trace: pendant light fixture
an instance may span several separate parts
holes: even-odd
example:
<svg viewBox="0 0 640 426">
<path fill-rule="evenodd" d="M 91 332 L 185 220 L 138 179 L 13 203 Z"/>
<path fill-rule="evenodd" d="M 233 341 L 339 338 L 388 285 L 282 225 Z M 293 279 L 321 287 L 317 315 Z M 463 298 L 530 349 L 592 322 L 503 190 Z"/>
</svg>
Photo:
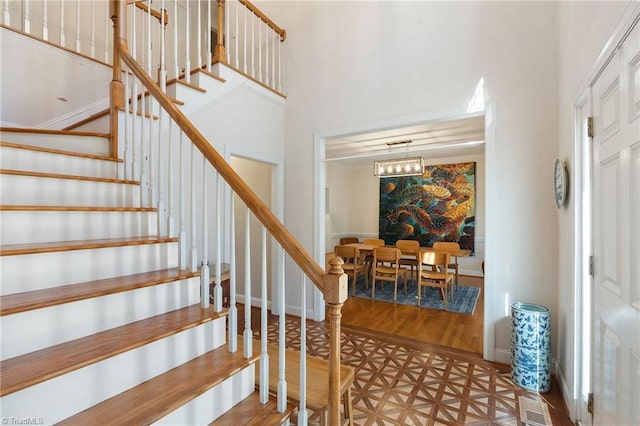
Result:
<svg viewBox="0 0 640 426">
<path fill-rule="evenodd" d="M 374 176 L 382 178 L 383 177 L 416 176 L 424 174 L 424 161 L 423 157 L 409 157 L 400 158 L 374 161 Z M 408 140 L 404 141 L 389 143 L 387 144 L 390 150 L 394 147 L 401 145 L 405 145 L 408 152 L 409 145 L 412 141 Z"/>
</svg>

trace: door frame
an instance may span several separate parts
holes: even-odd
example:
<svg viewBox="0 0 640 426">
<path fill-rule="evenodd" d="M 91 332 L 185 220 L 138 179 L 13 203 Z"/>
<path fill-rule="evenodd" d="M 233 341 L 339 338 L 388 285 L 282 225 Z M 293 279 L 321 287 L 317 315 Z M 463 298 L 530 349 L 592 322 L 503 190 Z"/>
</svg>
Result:
<svg viewBox="0 0 640 426">
<path fill-rule="evenodd" d="M 494 208 L 497 200 L 495 190 L 497 183 L 495 170 L 497 165 L 495 153 L 496 117 L 496 110 L 495 101 L 489 98 L 484 101 L 484 110 L 468 112 L 469 105 L 406 116 L 396 117 L 371 123 L 367 123 L 347 128 L 324 131 L 314 134 L 314 218 L 314 240 L 313 255 L 318 263 L 325 264 L 325 230 L 326 144 L 327 139 L 331 139 L 401 127 L 406 127 L 423 123 L 467 118 L 485 115 L 485 219 L 485 263 L 491 266 L 493 255 L 493 240 L 490 236 L 494 227 L 492 220 Z M 494 361 L 495 357 L 495 329 L 493 325 L 497 320 L 497 310 L 491 302 L 495 287 L 492 280 L 491 267 L 485 269 L 484 281 L 485 299 L 483 333 L 483 359 Z M 314 298 L 314 314 L 317 320 L 323 320 L 325 311 L 322 294 L 316 294 Z"/>
<path fill-rule="evenodd" d="M 593 238 L 593 232 L 591 220 L 593 209 L 592 195 L 593 191 L 591 166 L 592 156 L 591 138 L 585 137 L 581 128 L 580 111 L 586 107 L 592 116 L 592 107 L 591 88 L 629 32 L 640 18 L 640 4 L 630 2 L 623 12 L 611 34 L 604 44 L 597 57 L 583 78 L 572 99 L 573 125 L 573 136 L 572 159 L 575 170 L 572 186 L 574 229 L 573 251 L 574 295 L 573 294 L 574 306 L 573 357 L 575 361 L 573 370 L 574 380 L 570 395 L 565 395 L 565 400 L 572 418 L 581 425 L 591 425 L 591 418 L 586 411 L 587 402 L 583 399 L 585 391 L 593 392 L 592 384 L 593 370 L 593 326 L 594 322 L 593 311 L 593 281 L 589 273 L 589 257 L 592 253 L 591 242 Z M 586 354 L 582 349 L 582 336 L 587 332 L 590 340 L 590 350 Z M 589 377 L 583 377 L 583 371 L 589 371 Z M 588 323 L 588 330 L 584 323 L 585 319 Z M 586 147 L 584 140 L 589 140 Z M 589 239 L 586 244 L 583 238 Z M 584 196 L 585 190 L 588 195 Z"/>
</svg>

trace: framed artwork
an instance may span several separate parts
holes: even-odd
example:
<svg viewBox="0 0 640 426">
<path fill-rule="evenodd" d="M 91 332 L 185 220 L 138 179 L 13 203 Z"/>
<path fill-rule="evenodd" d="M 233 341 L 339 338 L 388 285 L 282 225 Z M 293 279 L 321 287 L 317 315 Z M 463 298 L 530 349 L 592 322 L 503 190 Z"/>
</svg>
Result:
<svg viewBox="0 0 640 426">
<path fill-rule="evenodd" d="M 380 179 L 379 235 L 386 243 L 393 246 L 398 239 L 417 239 L 422 247 L 429 247 L 438 241 L 458 242 L 463 249 L 469 249 L 474 254 L 475 226 L 475 162 L 449 164 L 426 166 L 423 176 L 392 177 Z"/>
</svg>

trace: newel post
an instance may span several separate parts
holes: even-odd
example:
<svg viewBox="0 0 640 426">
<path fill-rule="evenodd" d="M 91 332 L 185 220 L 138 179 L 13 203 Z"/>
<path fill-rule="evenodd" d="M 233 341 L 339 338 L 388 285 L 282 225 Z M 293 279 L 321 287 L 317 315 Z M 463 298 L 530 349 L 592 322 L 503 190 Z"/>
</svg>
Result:
<svg viewBox="0 0 640 426">
<path fill-rule="evenodd" d="M 125 93 L 124 86 L 122 82 L 122 72 L 120 46 L 122 41 L 126 41 L 126 0 L 111 0 L 109 4 L 110 10 L 110 16 L 113 23 L 113 74 L 110 86 L 110 155 L 117 158 L 118 152 L 118 110 L 124 110 L 125 106 Z"/>
<path fill-rule="evenodd" d="M 341 336 L 341 309 L 348 296 L 348 279 L 341 266 L 344 262 L 340 257 L 336 257 L 329 260 L 329 270 L 327 275 L 325 275 L 325 299 L 329 308 L 330 331 L 329 340 L 329 399 L 328 403 L 329 419 L 329 425 L 337 425 L 341 424 L 340 415 L 340 374 L 341 352 L 340 348 Z"/>
<path fill-rule="evenodd" d="M 226 63 L 226 54 L 224 42 L 224 32 L 225 4 L 225 0 L 217 0 L 217 37 L 216 44 L 214 50 L 214 62 Z"/>
</svg>

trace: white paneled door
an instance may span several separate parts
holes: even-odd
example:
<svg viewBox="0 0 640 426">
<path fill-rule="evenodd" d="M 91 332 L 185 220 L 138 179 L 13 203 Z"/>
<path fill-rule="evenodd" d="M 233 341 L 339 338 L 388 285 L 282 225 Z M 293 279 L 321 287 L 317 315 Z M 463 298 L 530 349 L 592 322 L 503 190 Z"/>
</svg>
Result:
<svg viewBox="0 0 640 426">
<path fill-rule="evenodd" d="M 593 380 L 594 410 L 593 425 L 640 425 L 640 25 L 636 25 L 616 51 L 613 57 L 593 85 L 593 226 L 594 284 L 593 291 Z"/>
</svg>

